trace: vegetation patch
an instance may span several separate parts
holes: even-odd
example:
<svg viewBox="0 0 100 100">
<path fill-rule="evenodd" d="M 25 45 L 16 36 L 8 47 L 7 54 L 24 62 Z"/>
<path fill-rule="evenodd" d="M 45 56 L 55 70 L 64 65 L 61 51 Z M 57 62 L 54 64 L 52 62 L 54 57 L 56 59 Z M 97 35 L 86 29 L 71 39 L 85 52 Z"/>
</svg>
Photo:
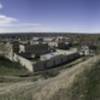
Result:
<svg viewBox="0 0 100 100">
<path fill-rule="evenodd" d="M 54 95 L 50 100 L 100 100 L 100 60 L 96 63 L 94 64 L 96 65 L 91 66 L 91 67 L 90 69 L 86 68 L 81 74 L 77 75 L 76 76 L 76 77 L 72 85 L 70 86 L 72 87 L 66 88 L 62 88 L 55 94 Z"/>
<path fill-rule="evenodd" d="M 12 62 L 9 60 L 5 58 L 1 57 L 0 58 L 0 76 L 15 75 L 13 76 L 21 75 L 27 73 L 27 70 L 23 67 L 25 66 L 21 66 L 19 63 L 13 62 Z"/>
</svg>

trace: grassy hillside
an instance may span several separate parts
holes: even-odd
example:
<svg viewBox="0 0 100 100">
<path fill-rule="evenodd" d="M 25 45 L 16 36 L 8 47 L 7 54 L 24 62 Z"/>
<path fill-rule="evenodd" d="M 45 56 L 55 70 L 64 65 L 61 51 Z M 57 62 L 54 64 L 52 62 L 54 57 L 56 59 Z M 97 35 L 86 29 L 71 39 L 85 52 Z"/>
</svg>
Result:
<svg viewBox="0 0 100 100">
<path fill-rule="evenodd" d="M 33 100 L 100 100 L 100 62 L 99 64 L 100 60 L 100 57 L 96 57 L 92 58 L 82 63 L 77 65 L 78 66 L 72 66 L 74 67 L 70 69 L 66 71 L 65 71 L 62 73 L 57 77 L 51 80 L 49 80 L 46 84 L 48 85 L 43 85 L 45 86 L 40 89 L 37 89 L 37 90 L 35 94 L 34 96 L 33 94 Z M 41 98 L 43 99 L 40 99 Z"/>
<path fill-rule="evenodd" d="M 60 90 L 56 92 L 49 100 L 67 100 L 65 99 L 70 100 L 100 100 L 100 61 L 99 59 L 96 63 L 91 66 L 86 66 L 89 67 L 89 68 L 84 69 L 81 73 L 76 75 L 76 77 L 74 77 L 74 81 L 72 83 L 68 88 L 64 88 L 58 89 Z"/>
<path fill-rule="evenodd" d="M 5 74 L 5 76 L 10 75 L 15 75 L 13 76 L 24 74 L 28 71 L 22 66 L 18 63 L 15 63 L 14 61 L 14 63 L 10 61 L 9 60 L 2 57 L 0 57 L 0 76 L 4 76 Z"/>
<path fill-rule="evenodd" d="M 94 57 L 89 59 L 89 60 L 83 62 L 72 67 L 62 71 L 59 75 L 53 78 L 48 79 L 43 81 L 44 80 L 40 80 L 35 82 L 25 82 L 11 83 L 13 84 L 6 83 L 0 84 L 0 100 L 100 100 L 100 64 L 100 56 L 96 57 Z"/>
</svg>

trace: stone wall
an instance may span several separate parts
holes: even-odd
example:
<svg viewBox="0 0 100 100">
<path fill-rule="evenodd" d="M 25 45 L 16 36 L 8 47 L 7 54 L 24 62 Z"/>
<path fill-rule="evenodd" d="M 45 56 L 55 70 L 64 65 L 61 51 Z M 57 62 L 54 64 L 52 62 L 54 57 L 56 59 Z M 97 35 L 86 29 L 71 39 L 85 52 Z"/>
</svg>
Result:
<svg viewBox="0 0 100 100">
<path fill-rule="evenodd" d="M 31 72 L 33 72 L 34 71 L 33 64 L 31 61 L 19 55 L 15 54 L 14 53 L 13 60 L 13 61 L 18 62 L 27 69 Z"/>
</svg>

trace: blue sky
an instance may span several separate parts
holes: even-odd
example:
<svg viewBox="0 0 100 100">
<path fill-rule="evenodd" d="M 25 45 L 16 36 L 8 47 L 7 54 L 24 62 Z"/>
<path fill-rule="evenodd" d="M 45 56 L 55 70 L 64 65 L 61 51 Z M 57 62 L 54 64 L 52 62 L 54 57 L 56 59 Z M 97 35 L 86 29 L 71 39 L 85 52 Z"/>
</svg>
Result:
<svg viewBox="0 0 100 100">
<path fill-rule="evenodd" d="M 0 32 L 26 32 L 30 31 L 31 32 L 83 32 L 81 33 L 87 32 L 91 33 L 96 32 L 100 32 L 100 0 L 0 0 Z"/>
</svg>

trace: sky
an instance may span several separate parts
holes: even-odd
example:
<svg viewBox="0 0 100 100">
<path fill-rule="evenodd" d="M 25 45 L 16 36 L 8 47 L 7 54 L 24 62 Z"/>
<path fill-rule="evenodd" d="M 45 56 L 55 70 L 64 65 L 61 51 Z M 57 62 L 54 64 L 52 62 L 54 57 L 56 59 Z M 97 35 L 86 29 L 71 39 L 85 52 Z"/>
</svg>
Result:
<svg viewBox="0 0 100 100">
<path fill-rule="evenodd" d="M 0 33 L 5 32 L 71 32 L 92 33 L 96 33 L 100 32 L 100 0 L 0 0 Z"/>
</svg>

